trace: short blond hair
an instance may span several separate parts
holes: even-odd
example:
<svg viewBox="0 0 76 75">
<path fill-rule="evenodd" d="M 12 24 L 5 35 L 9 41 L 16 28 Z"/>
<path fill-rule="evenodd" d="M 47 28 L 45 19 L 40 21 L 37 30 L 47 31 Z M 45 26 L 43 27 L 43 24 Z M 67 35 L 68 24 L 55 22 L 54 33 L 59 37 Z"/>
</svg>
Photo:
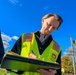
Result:
<svg viewBox="0 0 76 75">
<path fill-rule="evenodd" d="M 57 29 L 58 29 L 63 21 L 63 20 L 58 14 L 50 13 L 51 14 L 46 14 L 46 15 L 42 17 L 42 19 L 46 19 L 52 16 L 55 16 L 55 18 L 59 23 L 59 25 Z"/>
</svg>

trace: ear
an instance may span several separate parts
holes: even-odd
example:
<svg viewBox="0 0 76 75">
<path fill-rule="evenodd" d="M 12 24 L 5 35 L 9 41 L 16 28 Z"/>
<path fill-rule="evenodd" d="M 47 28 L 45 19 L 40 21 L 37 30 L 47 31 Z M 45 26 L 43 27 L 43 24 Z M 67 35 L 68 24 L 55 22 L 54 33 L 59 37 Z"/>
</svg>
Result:
<svg viewBox="0 0 76 75">
<path fill-rule="evenodd" d="M 44 19 L 42 19 L 42 25 L 44 23 Z"/>
</svg>

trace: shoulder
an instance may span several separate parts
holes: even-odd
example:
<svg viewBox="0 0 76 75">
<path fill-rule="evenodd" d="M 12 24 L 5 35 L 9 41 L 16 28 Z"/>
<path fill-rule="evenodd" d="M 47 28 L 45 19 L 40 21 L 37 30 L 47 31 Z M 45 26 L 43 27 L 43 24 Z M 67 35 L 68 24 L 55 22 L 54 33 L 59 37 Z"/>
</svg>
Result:
<svg viewBox="0 0 76 75">
<path fill-rule="evenodd" d="M 33 35 L 33 33 L 23 33 L 21 36 L 22 42 L 29 41 L 30 41 Z"/>
<path fill-rule="evenodd" d="M 56 45 L 60 46 L 61 45 L 57 42 L 59 41 L 56 41 L 56 40 L 52 38 L 52 35 L 51 37 L 53 41 Z"/>
<path fill-rule="evenodd" d="M 23 33 L 21 36 L 25 35 L 28 36 L 34 33 Z"/>
<path fill-rule="evenodd" d="M 53 39 L 53 40 L 55 44 L 60 46 L 58 42 Z"/>
<path fill-rule="evenodd" d="M 31 36 L 30 35 L 33 33 L 24 33 L 21 35 L 21 39 L 23 36 L 23 38 L 27 38 Z"/>
</svg>

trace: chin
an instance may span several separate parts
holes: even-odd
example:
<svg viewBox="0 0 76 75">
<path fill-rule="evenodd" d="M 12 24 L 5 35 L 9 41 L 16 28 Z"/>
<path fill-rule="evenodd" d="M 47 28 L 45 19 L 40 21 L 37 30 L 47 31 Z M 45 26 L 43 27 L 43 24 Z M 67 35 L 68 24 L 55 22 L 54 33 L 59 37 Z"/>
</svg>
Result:
<svg viewBox="0 0 76 75">
<path fill-rule="evenodd" d="M 49 35 L 51 33 L 47 33 L 44 35 Z"/>
<path fill-rule="evenodd" d="M 52 33 L 52 32 L 47 31 L 46 30 L 45 35 L 48 35 Z"/>
<path fill-rule="evenodd" d="M 47 34 L 50 34 L 52 32 L 47 31 Z"/>
</svg>

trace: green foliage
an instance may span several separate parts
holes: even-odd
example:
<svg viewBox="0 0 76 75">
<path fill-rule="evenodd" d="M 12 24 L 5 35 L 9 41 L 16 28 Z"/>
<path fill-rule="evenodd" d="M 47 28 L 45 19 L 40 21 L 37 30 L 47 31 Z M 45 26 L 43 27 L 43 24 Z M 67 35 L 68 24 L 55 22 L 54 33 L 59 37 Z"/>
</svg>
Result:
<svg viewBox="0 0 76 75">
<path fill-rule="evenodd" d="M 73 72 L 73 68 L 71 62 L 71 61 L 68 55 L 66 55 L 62 57 L 62 67 L 65 71 L 66 73 Z"/>
</svg>

